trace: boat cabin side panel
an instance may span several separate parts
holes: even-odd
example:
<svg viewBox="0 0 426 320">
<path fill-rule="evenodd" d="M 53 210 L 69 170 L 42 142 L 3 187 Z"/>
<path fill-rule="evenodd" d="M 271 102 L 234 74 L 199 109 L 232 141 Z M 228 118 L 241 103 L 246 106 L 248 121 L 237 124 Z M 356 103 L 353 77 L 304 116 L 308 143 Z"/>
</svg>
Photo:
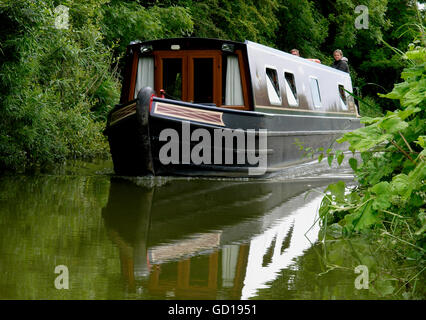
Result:
<svg viewBox="0 0 426 320">
<path fill-rule="evenodd" d="M 256 111 L 280 113 L 281 112 L 331 113 L 354 116 L 357 112 L 353 99 L 345 90 L 352 92 L 352 86 L 351 79 L 349 74 L 315 62 L 255 43 L 247 41 L 247 50 Z"/>
</svg>

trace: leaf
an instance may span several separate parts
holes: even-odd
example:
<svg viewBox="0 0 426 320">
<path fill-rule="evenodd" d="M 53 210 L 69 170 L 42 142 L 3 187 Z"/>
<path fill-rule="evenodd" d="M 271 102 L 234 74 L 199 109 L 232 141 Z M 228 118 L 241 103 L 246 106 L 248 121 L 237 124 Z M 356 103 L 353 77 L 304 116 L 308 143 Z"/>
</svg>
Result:
<svg viewBox="0 0 426 320">
<path fill-rule="evenodd" d="M 413 114 L 422 111 L 420 110 L 422 109 L 418 108 L 409 107 L 404 110 L 398 110 L 394 113 L 398 115 L 399 119 L 400 117 L 403 121 L 404 120 Z"/>
<path fill-rule="evenodd" d="M 408 123 L 402 120 L 398 117 L 397 116 L 393 116 L 386 119 L 386 117 L 379 125 L 379 127 L 383 129 L 388 133 L 393 133 L 404 130 L 408 127 Z"/>
<path fill-rule="evenodd" d="M 372 206 L 374 210 L 378 210 L 378 211 L 387 209 L 392 205 L 389 199 L 391 198 L 387 195 L 384 196 L 379 196 L 374 200 L 373 201 L 373 206 Z"/>
<path fill-rule="evenodd" d="M 378 127 L 377 123 L 366 127 L 360 128 L 354 131 L 350 132 L 344 134 L 342 138 L 338 139 L 337 142 L 340 143 L 347 141 L 351 144 L 351 149 L 360 151 L 361 152 L 367 151 L 372 148 L 393 137 L 391 134 L 383 134 L 382 130 Z"/>
<path fill-rule="evenodd" d="M 354 172 L 357 171 L 358 166 L 358 162 L 356 158 L 350 158 L 349 160 L 349 164 L 352 169 Z"/>
<path fill-rule="evenodd" d="M 379 117 L 372 118 L 370 117 L 362 117 L 360 120 L 361 123 L 367 124 L 369 125 L 377 122 L 380 121 L 381 118 Z"/>
<path fill-rule="evenodd" d="M 338 182 L 334 184 L 330 184 L 325 191 L 327 192 L 328 191 L 334 196 L 336 201 L 338 202 L 342 202 L 344 201 L 345 187 L 345 183 L 342 181 L 338 181 Z"/>
<path fill-rule="evenodd" d="M 342 153 L 340 153 L 337 157 L 337 161 L 340 166 L 344 158 L 344 154 Z"/>
<path fill-rule="evenodd" d="M 371 201 L 366 204 L 365 204 L 359 219 L 354 226 L 355 231 L 358 231 L 366 228 L 369 227 L 379 221 L 378 215 L 377 211 L 373 210 L 373 201 L 372 203 Z"/>
<path fill-rule="evenodd" d="M 334 238 L 340 238 L 342 237 L 343 227 L 341 226 L 337 223 L 334 223 L 327 227 L 327 234 L 333 237 Z"/>
<path fill-rule="evenodd" d="M 419 145 L 423 148 L 426 148 L 426 136 L 419 136 L 417 140 L 414 142 Z"/>
<path fill-rule="evenodd" d="M 392 180 L 391 186 L 393 191 L 398 194 L 401 195 L 403 195 L 405 191 L 409 188 L 410 182 L 410 181 L 409 177 L 405 174 L 397 174 Z"/>
<path fill-rule="evenodd" d="M 390 184 L 386 180 L 375 185 L 371 188 L 370 189 L 374 194 L 379 195 L 385 195 L 390 194 Z"/>
<path fill-rule="evenodd" d="M 329 156 L 328 154 L 327 160 L 330 167 L 331 167 L 334 156 L 335 155 L 331 154 Z"/>
<path fill-rule="evenodd" d="M 318 158 L 318 162 L 321 162 L 323 159 L 324 155 L 325 154 L 321 153 Z"/>
</svg>

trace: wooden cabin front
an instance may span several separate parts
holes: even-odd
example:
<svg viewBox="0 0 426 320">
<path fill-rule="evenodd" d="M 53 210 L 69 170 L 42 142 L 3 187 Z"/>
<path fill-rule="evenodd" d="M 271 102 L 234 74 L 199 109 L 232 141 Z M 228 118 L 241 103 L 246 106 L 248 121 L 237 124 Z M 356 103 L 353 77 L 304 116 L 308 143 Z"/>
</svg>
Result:
<svg viewBox="0 0 426 320">
<path fill-rule="evenodd" d="M 120 102 L 125 103 L 134 99 L 141 88 L 151 86 L 159 96 L 162 89 L 166 98 L 188 102 L 206 104 L 226 108 L 274 113 L 313 113 L 349 116 L 356 116 L 357 112 L 353 99 L 345 91 L 353 92 L 350 75 L 341 71 L 272 48 L 248 41 L 241 43 L 215 39 L 184 38 L 159 40 L 131 44 L 128 48 L 122 93 Z"/>
<path fill-rule="evenodd" d="M 253 100 L 250 94 L 248 67 L 245 46 L 241 43 L 211 39 L 167 39 L 135 44 L 129 46 L 127 54 L 127 60 L 121 99 L 121 104 L 135 99 L 140 89 L 146 86 L 150 86 L 160 95 L 160 90 L 164 90 L 166 98 L 196 103 L 208 104 L 228 108 L 244 110 L 253 110 Z"/>
</svg>

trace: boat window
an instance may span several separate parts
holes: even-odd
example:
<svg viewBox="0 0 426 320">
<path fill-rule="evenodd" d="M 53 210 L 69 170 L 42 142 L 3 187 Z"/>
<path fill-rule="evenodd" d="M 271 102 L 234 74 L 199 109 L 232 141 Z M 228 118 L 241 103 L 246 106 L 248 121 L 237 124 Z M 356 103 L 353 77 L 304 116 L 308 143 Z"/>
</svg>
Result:
<svg viewBox="0 0 426 320">
<path fill-rule="evenodd" d="M 346 93 L 346 92 L 343 85 L 338 85 L 339 94 L 340 98 L 340 103 L 343 110 L 348 110 L 347 100 Z"/>
<path fill-rule="evenodd" d="M 296 89 L 294 74 L 287 72 L 284 73 L 285 79 L 285 88 L 287 96 L 287 98 L 289 106 L 298 106 L 297 90 Z"/>
<path fill-rule="evenodd" d="M 194 102 L 199 103 L 213 103 L 213 58 L 194 58 Z"/>
<path fill-rule="evenodd" d="M 135 87 L 134 98 L 136 98 L 139 91 L 143 88 L 148 86 L 152 88 L 154 88 L 154 58 L 152 57 L 143 57 L 139 58 L 137 70 L 136 81 Z"/>
<path fill-rule="evenodd" d="M 181 100 L 182 98 L 182 58 L 165 58 L 161 61 L 163 61 L 163 88 L 167 94 L 167 97 L 174 99 Z"/>
<path fill-rule="evenodd" d="M 271 104 L 281 105 L 281 99 L 279 86 L 277 73 L 276 69 L 266 68 L 266 73 L 267 77 L 266 78 L 268 95 Z"/>
<path fill-rule="evenodd" d="M 222 83 L 224 84 L 223 93 L 224 94 L 223 99 L 224 105 L 244 105 L 243 94 L 241 80 L 239 64 L 238 57 L 235 55 L 229 55 L 224 59 L 223 72 L 223 79 Z"/>
<path fill-rule="evenodd" d="M 310 82 L 312 97 L 314 102 L 314 106 L 317 108 L 321 107 L 321 97 L 319 88 L 318 79 L 310 77 Z"/>
</svg>

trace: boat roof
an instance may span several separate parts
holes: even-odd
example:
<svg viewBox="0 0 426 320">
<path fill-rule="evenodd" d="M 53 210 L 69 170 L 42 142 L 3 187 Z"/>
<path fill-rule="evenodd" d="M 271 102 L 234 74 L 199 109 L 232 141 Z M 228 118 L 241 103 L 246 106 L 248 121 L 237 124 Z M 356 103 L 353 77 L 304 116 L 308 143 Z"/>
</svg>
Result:
<svg viewBox="0 0 426 320">
<path fill-rule="evenodd" d="M 349 77 L 348 73 L 342 71 L 323 64 L 312 61 L 305 58 L 296 56 L 281 50 L 247 40 L 241 42 L 230 40 L 211 38 L 187 37 L 182 38 L 176 38 L 158 39 L 143 41 L 138 40 L 130 42 L 128 48 L 138 48 L 144 46 L 152 46 L 152 50 L 171 50 L 171 45 L 178 45 L 180 46 L 179 50 L 222 50 L 223 44 L 229 44 L 234 46 L 234 49 L 241 49 L 252 48 L 263 51 L 266 53 L 278 56 L 284 56 L 288 59 L 294 60 L 295 63 L 308 65 L 309 67 L 318 68 Z"/>
<path fill-rule="evenodd" d="M 254 42 L 248 40 L 244 41 L 248 48 L 253 48 L 264 52 L 273 55 L 280 57 L 284 57 L 293 61 L 298 64 L 304 64 L 309 65 L 309 67 L 317 68 L 325 70 L 332 72 L 335 72 L 341 76 L 342 75 L 349 77 L 349 73 L 333 68 L 327 65 L 315 62 L 303 57 L 300 57 L 287 52 L 264 45 Z"/>
<path fill-rule="evenodd" d="M 161 39 L 142 41 L 134 41 L 130 42 L 129 47 L 133 47 L 146 46 L 150 45 L 153 46 L 153 50 L 170 50 L 171 45 L 180 45 L 180 49 L 183 50 L 197 49 L 200 50 L 206 49 L 215 50 L 213 49 L 221 50 L 223 44 L 232 44 L 235 49 L 240 49 L 246 47 L 246 43 L 239 42 L 230 40 L 226 40 L 213 38 L 205 38 L 188 37 L 184 38 L 177 38 Z"/>
</svg>

